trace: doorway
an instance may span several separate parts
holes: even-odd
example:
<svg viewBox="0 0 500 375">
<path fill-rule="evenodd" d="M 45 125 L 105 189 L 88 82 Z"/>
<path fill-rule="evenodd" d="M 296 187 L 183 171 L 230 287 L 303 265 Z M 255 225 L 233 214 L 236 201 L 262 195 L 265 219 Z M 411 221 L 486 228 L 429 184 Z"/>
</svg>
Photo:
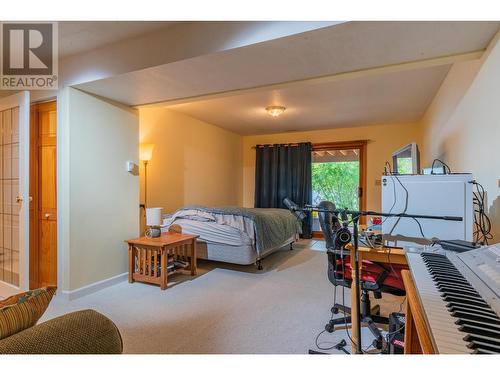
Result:
<svg viewBox="0 0 500 375">
<path fill-rule="evenodd" d="M 30 289 L 51 285 L 57 285 L 57 169 L 56 165 L 57 145 L 57 110 L 56 101 L 51 101 L 31 105 L 30 122 L 30 210 L 29 214 L 30 222 L 30 265 Z"/>
<path fill-rule="evenodd" d="M 313 144 L 312 159 L 312 182 L 313 206 L 324 200 L 333 202 L 339 208 L 353 210 L 365 210 L 366 202 L 365 190 L 366 172 L 366 141 L 355 141 L 351 142 L 341 142 L 318 144 Z M 322 234 L 318 218 L 317 213 L 313 213 L 313 237 L 322 237 Z"/>
<path fill-rule="evenodd" d="M 28 171 L 29 159 L 29 133 L 30 97 L 29 92 L 25 91 L 15 94 L 0 98 L 0 229 L 0 296 L 6 297 L 28 288 L 29 284 L 28 259 L 29 259 L 28 248 L 29 239 L 28 224 L 29 220 L 28 215 L 29 175 L 23 171 Z"/>
</svg>

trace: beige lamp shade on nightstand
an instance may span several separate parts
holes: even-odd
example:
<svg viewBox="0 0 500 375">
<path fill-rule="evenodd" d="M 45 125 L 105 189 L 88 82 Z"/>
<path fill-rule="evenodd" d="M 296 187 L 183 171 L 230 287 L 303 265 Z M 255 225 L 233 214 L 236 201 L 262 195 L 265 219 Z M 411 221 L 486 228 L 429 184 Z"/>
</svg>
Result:
<svg viewBox="0 0 500 375">
<path fill-rule="evenodd" d="M 157 238 L 161 236 L 161 231 L 160 227 L 162 223 L 162 208 L 157 207 L 155 208 L 146 208 L 146 224 L 148 228 L 145 233 L 145 236 L 149 238 Z"/>
<path fill-rule="evenodd" d="M 158 207 L 154 208 L 146 208 L 146 225 L 149 226 L 159 227 L 162 223 L 162 209 L 161 207 Z"/>
</svg>

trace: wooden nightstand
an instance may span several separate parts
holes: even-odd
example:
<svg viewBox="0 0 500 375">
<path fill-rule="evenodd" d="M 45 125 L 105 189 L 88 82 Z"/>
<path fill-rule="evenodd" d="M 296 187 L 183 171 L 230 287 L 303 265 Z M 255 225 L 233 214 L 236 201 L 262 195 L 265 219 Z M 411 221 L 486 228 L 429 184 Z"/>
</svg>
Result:
<svg viewBox="0 0 500 375">
<path fill-rule="evenodd" d="M 176 272 L 184 270 L 190 270 L 192 276 L 196 275 L 197 270 L 196 255 L 196 239 L 200 236 L 177 233 L 163 233 L 159 238 L 152 238 L 142 237 L 135 239 L 127 240 L 129 256 L 129 283 L 136 281 L 151 283 L 159 285 L 162 290 L 166 289 L 168 276 Z M 172 263 L 190 262 L 187 267 L 172 267 Z M 172 268 L 166 272 L 168 266 Z"/>
</svg>

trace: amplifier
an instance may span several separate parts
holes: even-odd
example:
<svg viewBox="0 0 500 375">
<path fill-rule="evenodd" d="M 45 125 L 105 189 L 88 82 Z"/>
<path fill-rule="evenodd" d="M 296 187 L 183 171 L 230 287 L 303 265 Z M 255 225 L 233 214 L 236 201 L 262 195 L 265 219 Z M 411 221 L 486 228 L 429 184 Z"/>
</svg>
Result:
<svg viewBox="0 0 500 375">
<path fill-rule="evenodd" d="M 404 335 L 405 319 L 405 315 L 401 313 L 391 313 L 389 316 L 389 332 L 388 336 L 389 350 L 389 354 L 404 354 Z"/>
</svg>

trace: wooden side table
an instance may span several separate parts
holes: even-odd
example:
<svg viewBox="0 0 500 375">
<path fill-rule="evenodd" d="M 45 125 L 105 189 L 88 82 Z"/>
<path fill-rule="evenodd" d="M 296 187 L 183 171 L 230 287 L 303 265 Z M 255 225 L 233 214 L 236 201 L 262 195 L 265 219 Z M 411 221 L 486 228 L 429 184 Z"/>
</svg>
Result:
<svg viewBox="0 0 500 375">
<path fill-rule="evenodd" d="M 151 283 L 159 285 L 163 291 L 167 286 L 167 281 L 169 273 L 167 270 L 168 258 L 172 257 L 174 261 L 181 261 L 185 262 L 189 261 L 189 265 L 185 268 L 173 269 L 170 274 L 184 270 L 190 270 L 192 276 L 196 275 L 197 271 L 196 252 L 196 239 L 200 236 L 177 233 L 163 233 L 159 238 L 152 238 L 142 237 L 125 241 L 128 245 L 129 259 L 129 283 L 136 281 Z"/>
</svg>

